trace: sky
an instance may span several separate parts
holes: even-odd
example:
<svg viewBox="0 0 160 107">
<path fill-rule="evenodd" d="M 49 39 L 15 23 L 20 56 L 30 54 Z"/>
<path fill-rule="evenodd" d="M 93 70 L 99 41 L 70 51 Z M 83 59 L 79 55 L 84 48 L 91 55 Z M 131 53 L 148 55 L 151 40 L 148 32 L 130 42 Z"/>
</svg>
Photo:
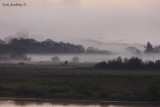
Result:
<svg viewBox="0 0 160 107">
<path fill-rule="evenodd" d="M 24 34 L 24 36 L 29 36 L 37 39 L 42 40 L 49 38 L 57 41 L 74 42 L 80 44 L 81 40 L 94 40 L 108 43 L 108 42 L 112 43 L 113 42 L 123 43 L 134 44 L 134 43 L 145 44 L 149 41 L 153 44 L 160 45 L 160 0 L 0 0 L 0 38 L 5 39 L 9 36 L 21 36 L 18 34 Z M 2 6 L 3 3 L 25 3 L 28 5 L 23 7 L 10 7 Z"/>
</svg>

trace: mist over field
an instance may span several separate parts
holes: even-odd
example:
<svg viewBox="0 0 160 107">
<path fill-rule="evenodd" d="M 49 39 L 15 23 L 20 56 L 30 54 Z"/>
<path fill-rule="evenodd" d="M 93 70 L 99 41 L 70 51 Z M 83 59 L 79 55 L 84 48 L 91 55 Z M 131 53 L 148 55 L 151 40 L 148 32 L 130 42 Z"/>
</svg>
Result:
<svg viewBox="0 0 160 107">
<path fill-rule="evenodd" d="M 28 44 L 27 48 L 22 44 L 23 47 L 15 48 L 15 49 L 25 51 L 22 53 L 18 53 L 13 51 L 11 46 L 9 44 L 6 50 L 1 49 L 8 54 L 2 55 L 2 59 L 30 59 L 30 61 L 51 61 L 52 57 L 59 57 L 62 62 L 66 60 L 71 61 L 73 57 L 78 57 L 80 62 L 93 62 L 104 61 L 115 58 L 119 56 L 124 57 L 122 58 L 135 56 L 141 58 L 146 61 L 151 60 L 159 60 L 159 47 L 160 43 L 159 39 L 160 31 L 159 32 L 160 24 L 160 13 L 156 11 L 160 9 L 159 5 L 160 1 L 158 0 L 150 1 L 152 0 L 85 0 L 30 0 L 0 0 L 0 13 L 2 14 L 0 20 L 0 37 L 5 43 L 9 43 L 11 39 L 15 38 L 20 39 L 20 38 L 27 39 L 34 39 L 37 41 L 42 42 L 42 44 L 38 43 L 39 47 L 37 49 L 36 45 L 31 45 L 35 48 L 30 49 Z M 68 47 L 66 52 L 60 51 L 66 48 L 59 48 L 59 50 L 54 52 L 55 48 L 47 50 L 44 44 L 46 39 L 50 39 L 56 43 L 59 43 L 60 47 L 66 46 L 68 45 L 64 43 L 71 43 L 70 47 L 75 47 L 70 50 Z M 6 3 L 24 3 L 28 4 L 24 7 L 7 7 L 2 5 Z M 153 47 L 150 54 L 145 54 L 146 48 L 148 42 L 150 42 Z M 82 45 L 83 52 L 77 51 L 77 45 Z M 40 49 L 41 44 L 43 48 Z M 12 52 L 7 51 L 12 50 Z"/>
<path fill-rule="evenodd" d="M 48 64 L 55 63 L 55 64 L 59 63 L 63 63 L 66 61 L 73 63 L 96 63 L 98 62 L 112 60 L 118 58 L 119 56 L 123 58 L 128 58 L 137 57 L 141 59 L 145 62 L 151 61 L 155 61 L 160 59 L 160 54 L 159 50 L 160 50 L 159 46 L 151 46 L 153 45 L 149 43 L 145 45 L 139 44 L 116 43 L 108 43 L 102 42 L 95 40 L 81 40 L 81 44 L 73 44 L 61 41 L 59 42 L 51 40 L 53 39 L 41 40 L 42 41 L 35 39 L 31 38 L 27 32 L 20 32 L 13 36 L 9 36 L 4 39 L 3 38 L 0 42 L 0 51 L 1 49 L 0 55 L 1 63 L 22 61 L 33 62 L 42 62 L 43 64 L 47 63 Z M 77 58 L 75 62 L 74 58 Z M 55 58 L 54 60 L 52 59 Z"/>
</svg>

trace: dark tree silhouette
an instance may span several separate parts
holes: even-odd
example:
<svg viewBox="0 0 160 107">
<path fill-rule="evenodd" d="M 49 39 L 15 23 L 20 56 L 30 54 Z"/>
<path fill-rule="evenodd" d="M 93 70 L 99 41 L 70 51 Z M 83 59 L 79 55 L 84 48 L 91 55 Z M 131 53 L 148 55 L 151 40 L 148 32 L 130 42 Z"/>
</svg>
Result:
<svg viewBox="0 0 160 107">
<path fill-rule="evenodd" d="M 133 58 L 127 59 L 128 58 L 123 59 L 120 57 L 119 57 L 116 59 L 110 60 L 106 62 L 100 62 L 96 64 L 95 63 L 95 68 L 102 69 L 129 69 L 133 70 L 137 69 L 135 70 L 139 69 L 152 70 L 160 70 L 160 60 L 158 60 L 154 62 L 151 61 L 147 63 L 144 62 L 140 59 L 136 57 L 131 57 Z"/>
<path fill-rule="evenodd" d="M 151 43 L 149 41 L 147 44 L 146 51 L 145 52 L 149 53 L 153 51 L 153 48 Z"/>
<path fill-rule="evenodd" d="M 31 54 L 33 53 L 38 54 L 55 53 L 83 53 L 85 49 L 84 48 L 82 45 L 76 45 L 68 43 L 60 42 L 55 42 L 49 39 L 45 40 L 46 41 L 39 42 L 33 39 L 27 39 L 19 38 L 21 39 L 14 38 L 10 40 L 8 44 L 3 43 L 3 41 L 0 41 L 0 53 L 3 54 L 14 54 L 18 55 L 31 53 Z"/>
<path fill-rule="evenodd" d="M 0 40 L 0 60 L 14 59 L 14 60 L 18 59 L 23 60 L 29 60 L 31 59 L 27 57 L 26 54 L 42 54 L 59 53 L 69 54 L 70 53 L 75 54 L 80 53 L 84 53 L 85 50 L 83 46 L 81 45 L 76 45 L 68 43 L 60 42 L 55 42 L 49 39 L 46 40 L 41 42 L 37 41 L 33 39 L 26 39 L 22 38 L 16 39 L 18 38 L 13 38 L 7 43 L 6 43 L 2 40 Z"/>
</svg>

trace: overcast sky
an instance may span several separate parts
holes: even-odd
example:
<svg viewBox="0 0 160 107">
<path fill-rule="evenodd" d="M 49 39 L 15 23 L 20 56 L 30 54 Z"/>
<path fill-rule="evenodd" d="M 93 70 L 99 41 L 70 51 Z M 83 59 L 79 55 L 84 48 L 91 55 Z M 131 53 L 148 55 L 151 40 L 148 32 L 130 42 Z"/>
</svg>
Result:
<svg viewBox="0 0 160 107">
<path fill-rule="evenodd" d="M 85 39 L 89 39 L 96 40 L 104 42 L 109 42 L 132 43 L 138 43 L 145 44 L 149 41 L 154 44 L 160 44 L 160 0 L 0 0 L 0 37 L 5 38 L 10 35 L 14 35 L 18 32 L 28 32 L 30 36 L 33 36 L 34 38 L 43 39 L 50 38 L 56 41 L 67 41 L 71 42 L 80 40 Z M 4 3 L 27 3 L 27 7 L 5 7 L 1 5 Z"/>
</svg>

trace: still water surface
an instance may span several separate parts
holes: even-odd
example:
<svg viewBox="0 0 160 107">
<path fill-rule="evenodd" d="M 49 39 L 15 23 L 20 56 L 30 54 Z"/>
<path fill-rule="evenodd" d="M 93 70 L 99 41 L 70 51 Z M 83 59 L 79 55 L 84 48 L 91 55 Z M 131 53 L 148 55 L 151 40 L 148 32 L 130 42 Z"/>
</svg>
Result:
<svg viewBox="0 0 160 107">
<path fill-rule="evenodd" d="M 75 104 L 69 103 L 60 103 L 54 102 L 50 103 L 46 102 L 48 103 L 42 102 L 33 102 L 17 101 L 0 101 L 0 107 L 160 107 L 160 104 L 148 104 L 150 103 L 146 104 L 148 103 L 143 104 L 139 103 L 133 104 L 135 103 L 128 104 L 122 103 L 124 104 L 117 103 L 119 104 L 113 103 L 115 104 L 88 104 L 90 103 L 86 104 L 87 103 L 83 104 L 79 103 L 78 104 L 74 103 Z"/>
</svg>

